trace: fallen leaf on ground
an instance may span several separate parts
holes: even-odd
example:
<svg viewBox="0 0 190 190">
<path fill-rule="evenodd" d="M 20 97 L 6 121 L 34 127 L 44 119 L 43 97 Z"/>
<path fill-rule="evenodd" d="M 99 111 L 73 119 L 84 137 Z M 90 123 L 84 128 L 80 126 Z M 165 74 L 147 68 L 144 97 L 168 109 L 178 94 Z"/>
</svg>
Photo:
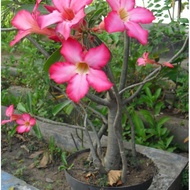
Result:
<svg viewBox="0 0 190 190">
<path fill-rule="evenodd" d="M 31 151 L 25 146 L 27 145 L 21 145 L 20 147 L 25 150 L 27 150 L 25 151 L 29 153 Z"/>
<path fill-rule="evenodd" d="M 49 178 L 48 178 L 46 178 L 46 182 L 51 183 L 55 182 L 51 179 Z"/>
<path fill-rule="evenodd" d="M 122 184 L 121 181 L 121 172 L 122 174 L 121 170 L 110 170 L 108 174 L 108 184 L 111 186 L 117 186 Z"/>
<path fill-rule="evenodd" d="M 30 155 L 30 156 L 28 157 L 32 159 L 37 157 L 44 153 L 44 151 L 40 150 L 42 151 L 37 151 Z"/>
<path fill-rule="evenodd" d="M 38 167 L 39 168 L 46 168 L 49 163 L 51 163 L 52 159 L 50 154 L 48 153 L 50 152 L 44 152 L 43 156 Z"/>
<path fill-rule="evenodd" d="M 22 136 L 23 135 L 17 134 L 14 136 L 18 138 L 18 139 L 23 141 L 24 142 L 27 140 Z"/>
<path fill-rule="evenodd" d="M 35 168 L 36 167 L 35 163 L 33 163 L 29 165 L 28 168 L 31 169 Z"/>
</svg>

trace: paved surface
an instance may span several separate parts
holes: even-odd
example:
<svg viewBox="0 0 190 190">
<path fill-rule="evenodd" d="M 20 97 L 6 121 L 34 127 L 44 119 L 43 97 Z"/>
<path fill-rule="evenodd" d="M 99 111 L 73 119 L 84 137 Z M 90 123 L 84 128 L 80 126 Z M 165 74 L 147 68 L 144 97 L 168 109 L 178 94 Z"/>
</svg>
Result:
<svg viewBox="0 0 190 190">
<path fill-rule="evenodd" d="M 29 185 L 25 182 L 6 172 L 2 171 L 1 172 L 1 190 L 40 190 L 34 187 Z"/>
</svg>

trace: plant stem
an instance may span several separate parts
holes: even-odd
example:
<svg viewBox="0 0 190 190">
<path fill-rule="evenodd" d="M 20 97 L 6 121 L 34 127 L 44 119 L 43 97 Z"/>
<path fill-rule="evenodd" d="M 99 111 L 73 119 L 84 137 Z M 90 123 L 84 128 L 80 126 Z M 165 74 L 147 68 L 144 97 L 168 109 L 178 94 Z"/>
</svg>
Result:
<svg viewBox="0 0 190 190">
<path fill-rule="evenodd" d="M 135 139 L 135 126 L 129 113 L 126 107 L 125 111 L 126 109 L 126 113 L 129 120 L 129 122 L 131 126 L 131 138 L 132 150 L 132 154 L 133 158 L 135 161 L 135 163 L 137 163 L 136 154 Z"/>
<path fill-rule="evenodd" d="M 123 89 L 125 86 L 127 75 L 128 67 L 129 53 L 130 39 L 127 35 L 125 31 L 123 34 L 124 34 L 124 51 L 122 69 L 120 80 L 119 87 L 119 91 Z"/>
<path fill-rule="evenodd" d="M 47 58 L 50 56 L 48 52 L 43 48 L 42 48 L 38 42 L 33 38 L 30 36 L 26 36 L 27 39 L 31 42 L 32 42 L 32 43 L 43 55 Z"/>
<path fill-rule="evenodd" d="M 87 97 L 92 101 L 96 103 L 101 105 L 108 106 L 109 105 L 109 101 L 108 103 L 107 99 L 103 99 L 93 94 L 88 93 L 86 96 Z"/>
</svg>

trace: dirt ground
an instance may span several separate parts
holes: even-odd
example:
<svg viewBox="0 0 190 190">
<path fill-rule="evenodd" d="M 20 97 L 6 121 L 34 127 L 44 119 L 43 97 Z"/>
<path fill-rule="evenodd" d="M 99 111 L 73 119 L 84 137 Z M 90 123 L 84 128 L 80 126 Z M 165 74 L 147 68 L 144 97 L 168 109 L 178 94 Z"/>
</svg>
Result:
<svg viewBox="0 0 190 190">
<path fill-rule="evenodd" d="M 62 164 L 61 160 L 57 158 L 52 158 L 48 151 L 48 144 L 45 142 L 43 142 L 32 136 L 24 135 L 25 136 L 20 135 L 16 135 L 8 141 L 7 136 L 2 130 L 1 141 L 1 160 L 2 170 L 8 172 L 21 179 L 25 181 L 29 184 L 41 190 L 71 190 L 67 183 L 65 178 L 64 171 L 59 171 L 58 167 Z"/>
<path fill-rule="evenodd" d="M 28 134 L 20 135 L 21 134 L 16 134 L 9 139 L 7 134 L 3 129 L 1 137 L 2 138 L 1 151 L 2 149 L 1 156 L 2 170 L 8 172 L 21 179 L 25 181 L 29 184 L 41 190 L 70 190 L 70 188 L 66 181 L 64 171 L 60 171 L 59 168 L 62 164 L 60 157 L 52 156 L 49 151 L 49 144 L 44 141 L 40 140 L 33 136 Z M 152 173 L 152 165 L 147 159 L 143 158 L 140 165 L 141 165 L 136 172 L 132 175 L 134 171 L 130 170 L 129 176 L 133 175 L 132 179 L 131 177 L 133 183 L 134 179 L 138 179 L 136 176 L 140 174 L 139 179 L 144 180 L 144 177 L 150 176 L 150 170 Z M 81 173 L 83 173 L 79 176 L 75 176 L 81 178 L 80 180 L 88 182 L 91 181 L 91 177 L 95 175 L 93 174 L 87 179 L 84 173 L 77 170 L 73 170 L 74 175 Z M 80 157 L 79 160 L 75 160 L 74 167 L 79 168 L 84 168 L 83 163 L 83 161 L 78 161 L 82 159 Z M 147 166 L 151 166 L 149 170 Z M 103 183 L 106 184 L 105 180 Z M 101 177 L 101 179 L 106 179 Z M 129 182 L 131 180 L 128 178 Z M 83 156 L 87 156 L 88 154 Z M 143 170 L 143 172 L 140 171 Z"/>
</svg>

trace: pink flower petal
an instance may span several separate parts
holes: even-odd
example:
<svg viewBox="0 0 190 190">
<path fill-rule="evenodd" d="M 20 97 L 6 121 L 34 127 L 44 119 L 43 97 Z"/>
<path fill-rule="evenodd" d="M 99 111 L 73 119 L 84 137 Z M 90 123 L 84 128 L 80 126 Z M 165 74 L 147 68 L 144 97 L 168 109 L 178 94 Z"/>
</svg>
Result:
<svg viewBox="0 0 190 190">
<path fill-rule="evenodd" d="M 145 24 L 151 23 L 155 18 L 152 12 L 145 8 L 141 7 L 138 7 L 133 9 L 129 12 L 130 20 L 131 21 L 140 23 Z"/>
<path fill-rule="evenodd" d="M 164 66 L 171 68 L 175 68 L 174 67 L 171 63 L 167 62 L 164 62 L 163 65 Z"/>
<path fill-rule="evenodd" d="M 25 127 L 25 132 L 29 132 L 31 130 L 31 126 L 27 126 L 29 127 Z"/>
<path fill-rule="evenodd" d="M 12 120 L 2 120 L 1 123 L 1 125 L 3 125 L 7 123 L 12 122 Z"/>
<path fill-rule="evenodd" d="M 10 105 L 6 110 L 5 114 L 6 114 L 7 117 L 13 116 L 12 115 L 14 112 L 14 105 Z"/>
<path fill-rule="evenodd" d="M 77 12 L 82 9 L 87 5 L 88 5 L 93 1 L 91 0 L 81 0 L 83 1 L 75 0 L 71 0 L 70 5 L 70 7 L 74 10 L 76 11 L 74 12 Z"/>
<path fill-rule="evenodd" d="M 30 114 L 26 113 L 24 113 L 21 115 L 23 120 L 26 121 L 30 121 L 31 117 Z"/>
<path fill-rule="evenodd" d="M 82 50 L 83 52 L 81 44 L 77 41 L 71 38 L 67 39 L 69 40 L 63 41 L 61 51 L 62 55 L 63 55 L 67 62 L 75 64 L 82 61 L 82 54 L 83 56 Z"/>
<path fill-rule="evenodd" d="M 19 31 L 17 35 L 15 36 L 14 40 L 10 42 L 10 46 L 12 46 L 16 44 L 18 42 L 23 38 L 32 32 L 31 31 L 29 28 L 29 30 L 23 31 Z"/>
<path fill-rule="evenodd" d="M 121 7 L 128 11 L 129 11 L 134 8 L 135 4 L 135 0 L 131 0 L 125 1 L 127 0 L 121 0 Z"/>
<path fill-rule="evenodd" d="M 58 62 L 54 64 L 50 67 L 49 74 L 50 72 L 50 78 L 54 80 L 56 83 L 61 84 L 65 82 L 67 82 L 73 77 L 76 75 L 75 69 L 76 69 L 75 65 L 73 65 L 69 63 Z"/>
<path fill-rule="evenodd" d="M 18 12 L 12 20 L 11 23 L 12 25 L 21 30 L 25 30 L 29 29 L 33 26 L 37 24 L 33 17 L 32 17 L 31 13 L 25 10 L 22 10 Z"/>
<path fill-rule="evenodd" d="M 25 124 L 25 120 L 24 122 L 23 118 L 20 118 L 16 120 L 16 123 L 20 125 L 24 125 Z"/>
<path fill-rule="evenodd" d="M 34 126 L 36 124 L 36 120 L 33 118 L 31 118 L 29 122 L 30 122 L 30 126 Z"/>
<path fill-rule="evenodd" d="M 56 8 L 56 7 L 48 5 L 44 5 L 44 6 L 48 12 L 49 10 L 50 14 L 52 12 L 57 9 Z"/>
<path fill-rule="evenodd" d="M 105 21 L 105 27 L 106 31 L 110 33 L 115 32 L 121 32 L 125 31 L 126 28 L 125 27 L 123 22 L 120 18 L 118 14 L 115 12 L 110 12 L 107 17 L 106 17 L 104 21 Z"/>
<path fill-rule="evenodd" d="M 55 5 L 55 7 L 60 11 L 58 12 L 63 12 L 65 9 L 66 8 L 70 7 L 70 1 L 72 0 L 63 0 L 65 1 L 61 0 L 52 0 L 54 5 Z"/>
<path fill-rule="evenodd" d="M 73 27 L 75 27 L 73 26 L 77 24 L 80 23 L 80 21 L 82 21 L 85 15 L 84 9 L 79 10 L 77 13 L 76 13 L 74 18 L 70 21 L 70 25 Z"/>
<path fill-rule="evenodd" d="M 26 126 L 24 125 L 20 125 L 16 127 L 16 131 L 19 133 L 24 133 L 26 130 Z"/>
<path fill-rule="evenodd" d="M 34 14 L 36 12 L 38 8 L 40 3 L 42 0 L 36 0 L 36 3 L 34 7 L 33 12 Z"/>
<path fill-rule="evenodd" d="M 64 38 L 66 40 L 69 38 L 71 29 L 71 25 L 70 22 L 64 21 L 59 23 L 58 23 L 55 30 L 56 30 L 57 33 L 61 34 Z"/>
<path fill-rule="evenodd" d="M 121 6 L 120 5 L 120 1 L 118 0 L 106 0 L 112 9 L 112 10 L 117 11 Z"/>
<path fill-rule="evenodd" d="M 39 16 L 37 20 L 39 24 L 42 29 L 53 24 L 60 22 L 63 20 L 61 13 L 56 10 L 53 11 L 53 12 L 47 15 Z"/>
<path fill-rule="evenodd" d="M 11 119 L 13 121 L 18 119 L 21 118 L 21 115 L 17 114 L 12 114 Z"/>
<path fill-rule="evenodd" d="M 146 64 L 145 60 L 143 59 L 145 58 L 138 58 L 137 63 L 138 61 L 138 66 L 143 65 L 145 66 Z"/>
<path fill-rule="evenodd" d="M 125 25 L 128 30 L 127 32 L 128 36 L 136 38 L 139 42 L 143 45 L 147 44 L 148 40 L 147 42 L 148 35 L 148 31 L 144 30 L 140 25 L 134 22 L 130 22 L 130 21 L 125 24 Z"/>
<path fill-rule="evenodd" d="M 108 48 L 104 45 L 104 43 L 101 44 L 101 45 L 94 48 L 91 48 L 86 54 L 84 58 L 84 62 L 88 63 L 89 66 L 95 69 L 99 69 L 105 66 L 109 60 L 110 58 L 110 52 Z"/>
<path fill-rule="evenodd" d="M 101 92 L 104 91 L 109 90 L 113 85 L 108 79 L 106 75 L 103 71 L 100 70 L 90 69 L 90 71 L 88 75 L 87 74 L 87 79 L 91 87 L 92 86 L 97 92 Z"/>
<path fill-rule="evenodd" d="M 86 75 L 82 75 L 78 74 L 70 80 L 67 87 L 66 92 L 69 98 L 75 102 L 77 102 L 77 104 L 80 100 L 82 98 L 87 94 L 89 89 L 89 85 L 86 79 Z"/>
<path fill-rule="evenodd" d="M 148 59 L 149 53 L 150 52 L 144 52 L 143 54 L 143 58 L 146 59 Z"/>
</svg>

